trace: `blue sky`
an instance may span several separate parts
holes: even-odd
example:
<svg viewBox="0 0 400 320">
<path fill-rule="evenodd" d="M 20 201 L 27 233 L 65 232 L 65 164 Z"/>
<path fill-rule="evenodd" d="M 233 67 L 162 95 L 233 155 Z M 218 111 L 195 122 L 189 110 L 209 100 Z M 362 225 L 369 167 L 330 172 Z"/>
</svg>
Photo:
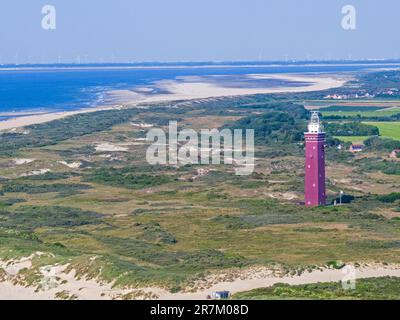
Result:
<svg viewBox="0 0 400 320">
<path fill-rule="evenodd" d="M 400 43 L 398 33 L 400 29 L 400 0 L 327 0 L 112 0 L 0 0 L 0 63 L 19 62 L 70 62 L 105 62 L 164 61 L 247 60 L 322 59 L 337 59 L 400 58 Z M 357 10 L 357 30 L 344 31 L 341 25 L 342 15 L 341 10 L 345 4 L 353 4 Z M 45 4 L 54 5 L 57 11 L 56 30 L 43 30 L 41 26 L 42 15 L 41 10 Z"/>
</svg>

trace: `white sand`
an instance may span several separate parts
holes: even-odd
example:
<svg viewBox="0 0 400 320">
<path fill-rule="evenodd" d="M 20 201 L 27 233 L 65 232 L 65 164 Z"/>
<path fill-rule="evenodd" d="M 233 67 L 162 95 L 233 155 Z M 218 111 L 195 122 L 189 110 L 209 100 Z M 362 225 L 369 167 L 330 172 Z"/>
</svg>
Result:
<svg viewBox="0 0 400 320">
<path fill-rule="evenodd" d="M 106 110 L 119 109 L 122 107 L 119 105 L 115 106 L 105 106 L 94 108 L 90 108 L 72 111 L 59 112 L 49 113 L 43 113 L 41 112 L 37 114 L 32 115 L 13 118 L 0 122 L 0 130 L 7 130 L 26 126 L 30 125 L 43 123 L 63 118 L 65 117 L 83 113 L 88 113 L 97 111 L 102 110 Z"/>
<path fill-rule="evenodd" d="M 154 126 L 153 124 L 141 123 L 137 123 L 131 122 L 131 125 L 135 127 L 144 128 L 150 128 Z"/>
<path fill-rule="evenodd" d="M 127 147 L 121 146 L 117 146 L 110 143 L 99 143 L 101 144 L 97 144 L 95 148 L 97 152 L 125 152 L 129 150 Z"/>
<path fill-rule="evenodd" d="M 32 255 L 22 258 L 19 260 L 6 262 L 2 261 L 0 261 L 0 268 L 4 268 L 5 272 L 12 276 L 13 276 L 17 275 L 20 270 L 31 267 L 31 263 L 32 259 L 38 254 L 32 254 Z"/>
<path fill-rule="evenodd" d="M 281 276 L 274 274 L 271 270 L 263 268 L 253 268 L 243 272 L 231 281 L 221 280 L 216 276 L 210 287 L 203 283 L 203 288 L 195 292 L 187 292 L 171 293 L 161 288 L 148 288 L 126 289 L 112 288 L 112 284 L 100 283 L 94 280 L 76 279 L 73 271 L 67 274 L 63 272 L 67 266 L 48 266 L 41 269 L 43 277 L 41 284 L 43 289 L 35 292 L 36 288 L 13 284 L 13 280 L 22 268 L 30 268 L 32 256 L 20 260 L 8 265 L 0 262 L 0 267 L 7 265 L 6 270 L 8 274 L 7 279 L 0 283 L 0 300 L 15 299 L 27 299 L 31 300 L 54 299 L 56 294 L 64 291 L 78 299 L 119 299 L 124 294 L 133 294 L 135 298 L 141 299 L 145 298 L 173 300 L 188 300 L 195 299 L 204 300 L 215 291 L 228 290 L 231 294 L 244 291 L 271 286 L 277 283 L 285 283 L 293 285 L 306 284 L 322 282 L 338 282 L 344 280 L 345 275 L 342 270 L 324 268 L 324 269 L 305 273 L 295 276 Z M 355 279 L 389 276 L 400 277 L 400 265 L 381 265 L 375 264 L 366 266 L 355 268 Z"/>
<path fill-rule="evenodd" d="M 62 266 L 51 268 L 41 270 L 44 276 L 42 286 L 46 289 L 36 291 L 36 287 L 25 287 L 21 285 L 14 285 L 10 280 L 0 283 L 0 300 L 49 300 L 56 299 L 56 294 L 62 292 L 67 292 L 69 296 L 75 295 L 82 300 L 94 299 L 98 300 L 103 299 L 112 299 L 119 294 L 122 294 L 126 291 L 122 290 L 112 289 L 111 284 L 103 285 L 93 280 L 75 280 L 73 271 L 69 274 L 64 274 L 60 281 L 56 278 L 55 274 L 59 275 L 58 269 L 65 268 Z M 68 281 L 62 285 L 61 281 Z"/>
<path fill-rule="evenodd" d="M 19 158 L 15 159 L 13 159 L 13 161 L 15 165 L 19 165 L 28 164 L 35 161 L 35 159 Z"/>
<path fill-rule="evenodd" d="M 122 294 L 133 293 L 138 298 L 152 297 L 149 289 L 116 289 L 112 288 L 112 283 L 100 283 L 94 280 L 82 279 L 76 279 L 74 270 L 68 273 L 63 272 L 67 266 L 63 265 L 47 266 L 40 268 L 42 276 L 39 286 L 31 287 L 26 287 L 21 284 L 14 284 L 18 277 L 18 273 L 25 268 L 30 268 L 32 265 L 32 259 L 36 256 L 44 254 L 39 252 L 27 257 L 19 260 L 7 262 L 0 261 L 0 267 L 6 271 L 6 280 L 0 283 L 0 300 L 47 300 L 56 299 L 56 293 L 64 292 L 68 295 L 82 300 L 91 299 L 101 300 L 99 299 L 110 299 L 121 298 Z"/>
<path fill-rule="evenodd" d="M 0 122 L 0 130 L 8 130 L 20 127 L 47 122 L 54 120 L 81 113 L 87 113 L 102 110 L 118 109 L 122 108 L 121 104 L 126 104 L 140 108 L 139 103 L 145 103 L 168 102 L 181 100 L 214 98 L 217 97 L 275 93 L 317 91 L 340 87 L 348 80 L 337 76 L 329 75 L 329 76 L 277 74 L 261 74 L 257 75 L 247 75 L 255 79 L 273 79 L 289 81 L 306 82 L 311 84 L 309 85 L 297 87 L 288 86 L 271 88 L 237 88 L 223 87 L 206 81 L 199 76 L 197 81 L 191 77 L 189 81 L 179 81 L 171 80 L 159 81 L 154 85 L 159 89 L 165 90 L 168 94 L 164 93 L 152 95 L 147 95 L 148 88 L 139 88 L 135 91 L 129 90 L 115 90 L 110 92 L 111 96 L 120 103 L 118 106 L 106 106 L 72 111 L 49 113 L 40 113 L 33 115 L 17 117 Z"/>
<path fill-rule="evenodd" d="M 73 162 L 69 163 L 65 161 L 58 161 L 58 163 L 59 163 L 73 169 L 79 168 L 82 164 L 80 161 Z"/>
<path fill-rule="evenodd" d="M 324 269 L 321 271 L 306 272 L 298 276 L 286 276 L 282 277 L 274 276 L 264 271 L 260 277 L 255 274 L 251 279 L 237 279 L 233 281 L 221 282 L 210 287 L 193 293 L 175 293 L 173 294 L 163 290 L 158 291 L 158 299 L 171 300 L 202 300 L 206 299 L 207 295 L 211 295 L 215 291 L 228 290 L 231 294 L 260 288 L 269 287 L 278 283 L 284 283 L 294 285 L 308 284 L 322 282 L 338 282 L 343 280 L 345 275 L 342 270 L 332 269 Z M 356 279 L 376 277 L 391 276 L 400 277 L 400 267 L 395 265 L 391 266 L 383 266 L 376 265 L 374 266 L 356 268 Z"/>
<path fill-rule="evenodd" d="M 246 75 L 250 78 L 257 79 L 273 79 L 286 81 L 303 82 L 309 83 L 309 85 L 295 87 L 291 86 L 258 88 L 248 88 L 226 87 L 218 86 L 217 84 L 208 82 L 201 77 L 182 77 L 183 81 L 167 80 L 160 81 L 155 84 L 155 87 L 169 93 L 165 93 L 154 95 L 140 95 L 138 91 L 124 90 L 115 90 L 110 92 L 113 97 L 122 103 L 127 103 L 131 104 L 139 102 L 146 103 L 196 99 L 204 99 L 229 96 L 236 96 L 256 94 L 282 93 L 295 92 L 307 92 L 324 90 L 343 86 L 348 79 L 330 76 L 278 74 L 257 74 L 255 75 Z"/>
<path fill-rule="evenodd" d="M 51 172 L 51 170 L 47 168 L 43 168 L 43 169 L 34 170 L 27 173 L 24 173 L 19 176 L 21 177 L 25 177 L 41 175 L 45 174 L 49 172 Z"/>
<path fill-rule="evenodd" d="M 32 267 L 32 259 L 38 256 L 47 255 L 41 252 L 37 252 L 27 257 L 17 260 L 13 260 L 6 262 L 0 260 L 0 266 L 6 273 L 6 277 L 5 281 L 0 282 L 0 300 L 9 300 L 13 299 L 22 300 L 44 300 L 55 299 L 56 294 L 62 292 L 66 292 L 69 296 L 74 295 L 80 299 L 110 299 L 117 298 L 121 295 L 127 293 L 136 292 L 132 289 L 113 289 L 111 283 L 100 283 L 94 280 L 82 279 L 76 280 L 74 271 L 67 273 L 64 272 L 67 265 L 46 266 L 39 269 L 43 277 L 40 283 L 41 289 L 36 291 L 37 287 L 26 287 L 21 284 L 15 284 L 15 280 L 18 280 L 18 273 L 23 269 Z M 146 294 L 146 289 L 141 289 L 140 294 Z M 92 260 L 97 259 L 94 256 Z"/>
</svg>

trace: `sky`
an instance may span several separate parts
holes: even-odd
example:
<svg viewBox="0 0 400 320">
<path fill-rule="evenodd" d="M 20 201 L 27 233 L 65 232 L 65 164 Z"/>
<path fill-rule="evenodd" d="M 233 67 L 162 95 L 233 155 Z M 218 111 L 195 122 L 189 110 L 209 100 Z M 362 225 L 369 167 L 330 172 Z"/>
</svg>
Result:
<svg viewBox="0 0 400 320">
<path fill-rule="evenodd" d="M 400 44 L 398 32 L 400 28 L 400 1 L 395 0 L 232 0 L 64 0 L 0 0 L 0 63 L 108 62 L 175 61 L 205 61 L 284 60 L 377 59 L 400 58 Z M 356 30 L 345 30 L 342 26 L 342 8 L 346 5 L 353 5 L 356 10 Z M 56 29 L 47 30 L 42 28 L 42 8 L 46 5 L 52 5 L 56 10 Z"/>
</svg>

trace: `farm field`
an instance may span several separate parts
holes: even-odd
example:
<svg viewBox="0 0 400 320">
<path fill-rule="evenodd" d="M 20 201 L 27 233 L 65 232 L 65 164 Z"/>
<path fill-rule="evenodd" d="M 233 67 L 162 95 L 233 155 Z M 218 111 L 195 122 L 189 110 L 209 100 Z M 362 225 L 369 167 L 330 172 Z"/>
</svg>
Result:
<svg viewBox="0 0 400 320">
<path fill-rule="evenodd" d="M 372 99 L 364 100 L 366 99 L 334 100 L 329 100 L 327 99 L 321 100 L 315 99 L 317 100 L 308 100 L 302 101 L 307 109 L 312 108 L 312 109 L 319 108 L 328 108 L 332 106 L 345 107 L 352 107 L 363 108 L 374 107 L 383 108 L 400 107 L 400 100 L 394 99 Z"/>
<path fill-rule="evenodd" d="M 337 111 L 324 111 L 324 109 L 321 110 L 321 114 L 326 117 L 337 116 L 347 117 L 351 118 L 356 117 L 365 118 L 376 117 L 380 117 L 396 115 L 400 113 L 400 108 L 377 108 L 376 110 L 370 111 L 363 111 L 361 109 L 360 111 L 361 107 L 356 109 L 360 109 L 356 111 L 346 111 L 347 107 L 342 107 L 340 108 L 343 110 Z M 352 109 L 356 107 L 348 107 L 348 108 Z M 368 107 L 364 107 L 368 109 L 370 108 Z"/>
<path fill-rule="evenodd" d="M 382 137 L 391 138 L 396 140 L 400 140 L 400 122 L 366 122 L 364 123 L 369 124 L 375 126 L 379 128 L 380 134 Z"/>
<path fill-rule="evenodd" d="M 342 141 L 346 142 L 355 143 L 353 144 L 362 143 L 370 137 L 371 136 L 336 136 L 334 137 Z"/>
</svg>

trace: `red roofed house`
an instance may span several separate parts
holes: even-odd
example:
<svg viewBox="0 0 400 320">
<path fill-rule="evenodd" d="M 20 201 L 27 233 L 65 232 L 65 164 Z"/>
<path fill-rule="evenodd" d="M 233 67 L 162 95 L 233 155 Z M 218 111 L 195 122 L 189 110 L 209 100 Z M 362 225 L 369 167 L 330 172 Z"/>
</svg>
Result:
<svg viewBox="0 0 400 320">
<path fill-rule="evenodd" d="M 400 149 L 396 149 L 392 151 L 389 155 L 389 157 L 395 159 L 399 157 L 400 153 Z"/>
<path fill-rule="evenodd" d="M 362 144 L 352 144 L 349 149 L 349 151 L 355 153 L 355 152 L 359 152 L 363 151 L 364 147 L 364 145 Z"/>
</svg>

